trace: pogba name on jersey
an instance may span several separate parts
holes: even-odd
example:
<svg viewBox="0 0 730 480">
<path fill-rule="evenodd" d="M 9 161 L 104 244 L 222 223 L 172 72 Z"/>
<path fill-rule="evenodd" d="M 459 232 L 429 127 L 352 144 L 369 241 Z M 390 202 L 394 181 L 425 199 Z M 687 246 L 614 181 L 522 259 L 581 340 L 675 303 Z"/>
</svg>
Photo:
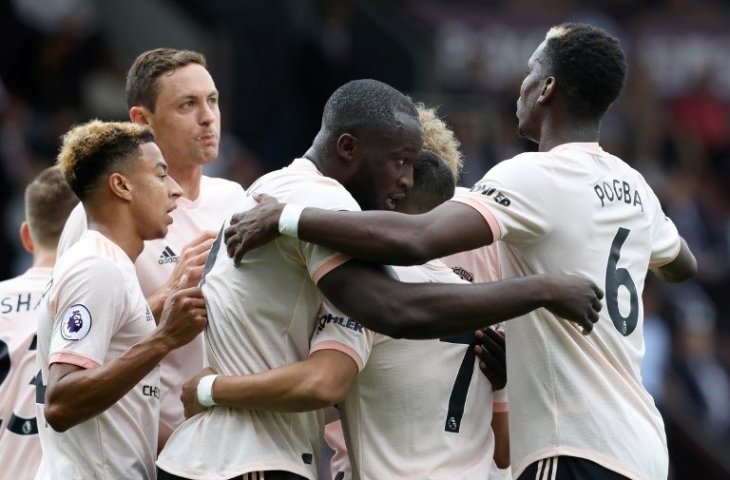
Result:
<svg viewBox="0 0 730 480">
<path fill-rule="evenodd" d="M 644 208 L 639 191 L 634 188 L 626 181 L 617 179 L 602 180 L 593 187 L 594 191 L 601 203 L 601 207 L 618 202 L 640 208 L 643 213 Z"/>
</svg>

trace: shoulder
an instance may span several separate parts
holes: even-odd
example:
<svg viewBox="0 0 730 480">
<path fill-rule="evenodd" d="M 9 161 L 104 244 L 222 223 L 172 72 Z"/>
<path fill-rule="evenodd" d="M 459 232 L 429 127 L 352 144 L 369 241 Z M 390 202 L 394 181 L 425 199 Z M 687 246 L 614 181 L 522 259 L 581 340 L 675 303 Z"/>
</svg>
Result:
<svg viewBox="0 0 730 480">
<path fill-rule="evenodd" d="M 289 166 L 269 173 L 261 177 L 249 187 L 247 194 L 262 193 L 275 197 L 278 201 L 286 203 L 293 203 L 306 207 L 314 207 L 333 210 L 360 210 L 359 205 L 345 188 L 335 179 L 322 175 L 308 159 L 295 159 Z"/>
<path fill-rule="evenodd" d="M 223 178 L 202 176 L 201 181 L 201 189 L 207 192 L 215 192 L 219 194 L 232 194 L 238 196 L 244 194 L 245 190 L 240 184 Z"/>
<path fill-rule="evenodd" d="M 92 284 L 97 283 L 105 286 L 122 280 L 124 274 L 115 256 L 117 252 L 109 249 L 102 243 L 95 242 L 85 236 L 60 257 L 54 270 L 54 276 L 59 275 L 66 278 L 73 278 L 79 282 Z M 56 277 L 55 281 L 62 280 Z"/>
</svg>

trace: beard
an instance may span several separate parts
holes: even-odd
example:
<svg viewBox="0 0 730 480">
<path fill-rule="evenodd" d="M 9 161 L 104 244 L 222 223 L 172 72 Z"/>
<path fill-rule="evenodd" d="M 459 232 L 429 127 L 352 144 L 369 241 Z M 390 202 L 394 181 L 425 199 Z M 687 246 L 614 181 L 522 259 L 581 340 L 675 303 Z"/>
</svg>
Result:
<svg viewBox="0 0 730 480">
<path fill-rule="evenodd" d="M 360 168 L 349 182 L 343 185 L 357 202 L 362 210 L 377 210 L 379 207 L 376 197 L 372 179 L 372 174 L 366 166 L 370 164 L 364 158 Z"/>
</svg>

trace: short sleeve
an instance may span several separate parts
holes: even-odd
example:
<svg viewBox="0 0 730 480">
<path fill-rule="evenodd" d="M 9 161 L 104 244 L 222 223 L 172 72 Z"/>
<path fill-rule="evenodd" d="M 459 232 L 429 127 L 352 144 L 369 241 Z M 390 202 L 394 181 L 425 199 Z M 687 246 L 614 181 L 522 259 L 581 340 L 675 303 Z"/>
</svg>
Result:
<svg viewBox="0 0 730 480">
<path fill-rule="evenodd" d="M 651 199 L 654 206 L 654 217 L 652 227 L 652 245 L 650 261 L 650 268 L 657 268 L 669 263 L 677 257 L 681 247 L 681 239 L 678 231 L 672 220 L 667 217 L 662 209 L 659 201 L 655 194 L 651 191 Z"/>
<path fill-rule="evenodd" d="M 68 218 L 64 226 L 58 245 L 58 256 L 60 257 L 64 253 L 79 240 L 88 227 L 86 214 L 82 204 L 78 203 L 74 208 Z"/>
<path fill-rule="evenodd" d="M 309 185 L 305 188 L 299 188 L 291 192 L 286 201 L 304 207 L 312 207 L 338 211 L 360 211 L 359 205 L 344 187 L 332 180 L 323 178 L 320 182 Z M 348 261 L 350 257 L 322 246 L 301 241 L 301 248 L 307 268 L 311 278 L 316 283 L 328 273 Z"/>
<path fill-rule="evenodd" d="M 517 244 L 535 242 L 547 233 L 551 225 L 550 216 L 554 210 L 549 193 L 553 187 L 547 168 L 529 154 L 523 154 L 494 166 L 468 193 L 461 192 L 454 196 L 453 200 L 470 206 L 479 212 L 491 228 L 494 240 L 502 240 Z"/>
<path fill-rule="evenodd" d="M 362 324 L 342 313 L 325 298 L 320 309 L 310 345 L 310 354 L 316 351 L 330 349 L 339 351 L 351 357 L 358 367 L 358 372 L 362 370 L 369 357 L 372 347 L 374 333 L 366 329 Z"/>
<path fill-rule="evenodd" d="M 122 273 L 111 261 L 93 256 L 82 261 L 67 273 L 55 294 L 54 323 L 49 354 L 50 363 L 69 363 L 84 368 L 94 368 L 104 363 L 112 335 L 118 329 L 125 306 Z"/>
</svg>

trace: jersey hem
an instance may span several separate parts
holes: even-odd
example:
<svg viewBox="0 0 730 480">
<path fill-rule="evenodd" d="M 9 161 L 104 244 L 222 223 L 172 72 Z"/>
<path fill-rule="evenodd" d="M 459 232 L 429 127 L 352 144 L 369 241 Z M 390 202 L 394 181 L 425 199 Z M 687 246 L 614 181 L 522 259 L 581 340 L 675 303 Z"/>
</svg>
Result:
<svg viewBox="0 0 730 480">
<path fill-rule="evenodd" d="M 272 471 L 284 471 L 299 475 L 309 480 L 315 480 L 315 478 L 309 470 L 303 469 L 298 465 L 294 465 L 288 462 L 274 462 L 266 464 L 262 463 L 247 463 L 237 467 L 214 473 L 197 469 L 183 467 L 179 467 L 173 464 L 168 464 L 158 458 L 156 466 L 168 473 L 175 475 L 189 478 L 193 480 L 226 480 L 231 478 L 249 473 Z"/>
<path fill-rule="evenodd" d="M 518 465 L 512 464 L 512 470 L 513 478 L 518 478 L 528 466 L 540 460 L 550 458 L 557 456 L 567 456 L 585 459 L 596 463 L 607 469 L 624 476 L 632 480 L 650 480 L 649 477 L 645 476 L 640 473 L 630 469 L 610 457 L 600 454 L 596 452 L 573 447 L 561 446 L 563 447 L 552 447 L 539 450 L 526 457 Z"/>
</svg>

